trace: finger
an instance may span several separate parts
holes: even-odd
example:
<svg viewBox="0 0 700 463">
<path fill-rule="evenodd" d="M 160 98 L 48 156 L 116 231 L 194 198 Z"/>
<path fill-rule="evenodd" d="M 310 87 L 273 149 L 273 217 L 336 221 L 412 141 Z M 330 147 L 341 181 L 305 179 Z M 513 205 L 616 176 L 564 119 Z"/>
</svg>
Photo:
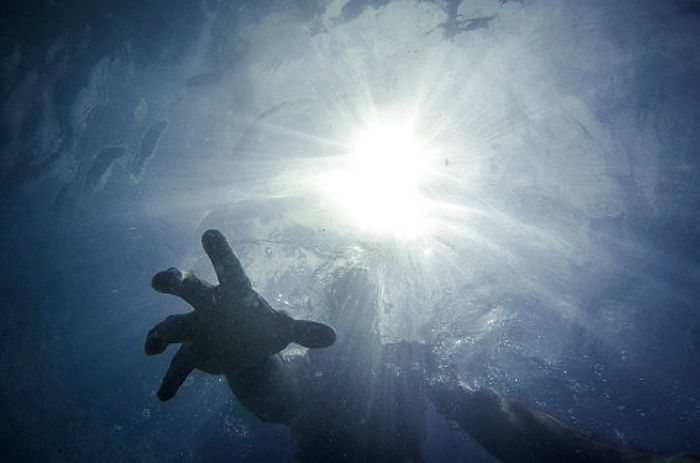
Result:
<svg viewBox="0 0 700 463">
<path fill-rule="evenodd" d="M 176 315 L 170 316 L 150 330 L 146 338 L 145 347 L 145 351 L 147 355 L 154 355 L 163 352 L 169 344 L 186 342 L 191 340 L 194 332 L 194 312 L 182 315 Z"/>
<path fill-rule="evenodd" d="M 219 230 L 210 229 L 205 232 L 202 237 L 202 244 L 213 265 L 221 286 L 227 289 L 246 288 L 251 286 L 250 280 L 245 273 L 240 262 L 223 234 Z"/>
<path fill-rule="evenodd" d="M 198 278 L 194 273 L 180 270 L 174 267 L 172 267 L 164 271 L 159 272 L 153 277 L 152 282 L 153 289 L 159 292 L 179 296 L 196 309 L 209 303 L 210 291 L 213 287 L 211 284 Z"/>
<path fill-rule="evenodd" d="M 191 345 L 186 345 L 182 346 L 174 356 L 158 391 L 157 396 L 159 400 L 166 401 L 172 398 L 190 373 L 194 368 L 194 358 Z"/>
<path fill-rule="evenodd" d="M 335 330 L 331 327 L 322 323 L 306 320 L 292 320 L 290 326 L 290 333 L 291 341 L 308 348 L 322 348 L 329 347 L 335 343 L 336 339 L 336 335 Z"/>
</svg>

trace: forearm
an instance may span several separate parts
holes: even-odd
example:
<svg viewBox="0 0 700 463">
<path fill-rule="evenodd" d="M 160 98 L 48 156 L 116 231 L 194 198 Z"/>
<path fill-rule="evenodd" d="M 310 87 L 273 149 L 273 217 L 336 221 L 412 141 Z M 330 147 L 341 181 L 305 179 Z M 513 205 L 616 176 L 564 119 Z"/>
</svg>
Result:
<svg viewBox="0 0 700 463">
<path fill-rule="evenodd" d="M 490 453 L 497 458 L 505 462 L 523 462 L 564 461 L 573 463 L 596 462 L 699 462 L 697 458 L 687 454 L 671 456 L 662 456 L 647 452 L 625 448 L 607 440 L 590 435 L 578 429 L 571 427 L 532 405 L 506 398 L 492 391 L 481 390 L 471 391 L 456 385 L 439 384 L 430 386 L 429 393 L 438 410 L 449 419 L 455 422 Z"/>
</svg>

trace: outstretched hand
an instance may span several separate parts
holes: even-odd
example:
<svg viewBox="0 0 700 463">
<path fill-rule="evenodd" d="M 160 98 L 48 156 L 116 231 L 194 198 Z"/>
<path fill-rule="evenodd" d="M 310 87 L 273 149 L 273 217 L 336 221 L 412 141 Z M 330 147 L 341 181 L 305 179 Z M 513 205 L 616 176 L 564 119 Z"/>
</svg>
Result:
<svg viewBox="0 0 700 463">
<path fill-rule="evenodd" d="M 150 330 L 144 343 L 147 356 L 162 353 L 170 343 L 183 343 L 174 357 L 157 393 L 159 399 L 165 401 L 173 397 L 180 386 L 194 368 L 213 374 L 236 375 L 244 371 L 263 365 L 267 359 L 281 351 L 292 341 L 310 348 L 328 347 L 335 342 L 335 332 L 331 327 L 317 322 L 294 319 L 284 312 L 275 310 L 256 292 L 252 289 L 250 281 L 224 235 L 219 230 L 207 230 L 202 237 L 202 245 L 213 265 L 220 284 L 214 285 L 199 278 L 193 273 L 173 268 L 157 273 L 152 280 L 152 287 L 159 292 L 179 296 L 194 308 L 194 312 L 170 316 Z"/>
</svg>

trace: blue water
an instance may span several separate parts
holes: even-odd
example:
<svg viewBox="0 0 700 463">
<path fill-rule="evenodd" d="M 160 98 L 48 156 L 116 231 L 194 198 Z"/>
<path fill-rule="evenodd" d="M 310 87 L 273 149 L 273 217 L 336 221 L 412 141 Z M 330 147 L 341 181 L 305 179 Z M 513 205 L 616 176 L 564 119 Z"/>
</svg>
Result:
<svg viewBox="0 0 700 463">
<path fill-rule="evenodd" d="M 238 404 L 223 379 L 194 371 L 173 400 L 160 404 L 154 395 L 175 349 L 153 358 L 143 355 L 145 334 L 166 316 L 191 310 L 183 301 L 154 292 L 149 283 L 155 272 L 177 265 L 215 282 L 215 275 L 200 246 L 201 232 L 216 227 L 227 235 L 257 289 L 273 306 L 300 318 L 333 322 L 350 354 L 336 360 L 338 369 L 372 357 L 381 345 L 401 341 L 436 344 L 466 384 L 527 400 L 566 422 L 622 444 L 667 452 L 700 450 L 700 20 L 700 3 L 691 0 L 576 3 L 554 0 L 336 1 L 227 2 L 223 1 L 53 2 L 2 6 L 0 60 L 2 102 L 0 328 L 0 455 L 7 461 L 294 461 L 299 448 L 287 427 L 263 423 Z M 418 190 L 426 208 L 385 203 L 366 172 L 349 180 L 351 197 L 339 202 L 320 182 L 328 172 L 344 172 L 354 136 L 367 125 L 408 122 L 429 155 Z M 425 436 L 422 450 L 425 461 L 496 461 L 430 406 L 416 427 Z M 347 414 L 337 388 L 323 397 L 329 423 Z M 386 206 L 368 219 L 343 208 L 368 192 L 370 199 L 360 210 Z M 393 161 L 381 187 L 400 174 L 408 161 Z M 347 306 L 337 293 L 365 303 L 342 317 Z M 366 277 L 349 286 L 342 276 L 360 269 Z M 378 217 L 407 225 L 377 230 Z M 376 388 L 369 398 L 390 400 L 393 392 Z M 304 349 L 291 348 L 285 356 L 305 356 Z"/>
</svg>

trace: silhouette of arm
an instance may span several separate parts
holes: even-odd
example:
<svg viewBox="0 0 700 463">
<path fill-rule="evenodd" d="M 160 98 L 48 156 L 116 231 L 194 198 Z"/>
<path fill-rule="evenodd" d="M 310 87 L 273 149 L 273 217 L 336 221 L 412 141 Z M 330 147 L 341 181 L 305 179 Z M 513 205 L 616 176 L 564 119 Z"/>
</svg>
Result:
<svg viewBox="0 0 700 463">
<path fill-rule="evenodd" d="M 435 383 L 429 385 L 428 394 L 440 413 L 457 424 L 491 454 L 500 460 L 506 462 L 558 462 L 581 463 L 630 462 L 643 463 L 700 462 L 700 457 L 689 454 L 661 455 L 623 447 L 570 426 L 530 404 L 507 398 L 489 390 L 469 390 L 458 384 Z"/>
</svg>

